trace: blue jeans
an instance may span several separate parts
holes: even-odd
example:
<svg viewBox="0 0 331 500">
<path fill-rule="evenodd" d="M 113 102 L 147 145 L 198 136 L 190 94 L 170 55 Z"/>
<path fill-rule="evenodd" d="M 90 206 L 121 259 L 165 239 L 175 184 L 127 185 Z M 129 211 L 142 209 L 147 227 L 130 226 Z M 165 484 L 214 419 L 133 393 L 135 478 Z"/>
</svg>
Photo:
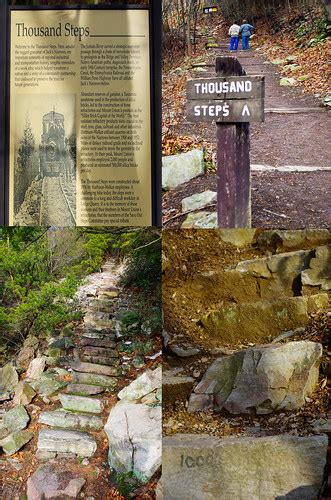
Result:
<svg viewBox="0 0 331 500">
<path fill-rule="evenodd" d="M 237 36 L 231 36 L 230 43 L 230 50 L 232 51 L 236 51 L 238 48 L 239 41 L 239 37 Z"/>
<path fill-rule="evenodd" d="M 249 49 L 249 40 L 250 36 L 243 36 L 242 39 L 242 50 L 246 50 Z"/>
</svg>

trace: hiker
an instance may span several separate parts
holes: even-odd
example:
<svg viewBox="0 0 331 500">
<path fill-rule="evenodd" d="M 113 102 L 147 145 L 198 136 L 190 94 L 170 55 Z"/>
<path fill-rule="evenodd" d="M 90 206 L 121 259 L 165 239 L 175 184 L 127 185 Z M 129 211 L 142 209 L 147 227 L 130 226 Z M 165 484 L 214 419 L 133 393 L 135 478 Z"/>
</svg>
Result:
<svg viewBox="0 0 331 500">
<path fill-rule="evenodd" d="M 240 32 L 242 36 L 242 50 L 248 50 L 249 48 L 249 39 L 252 33 L 252 30 L 254 30 L 254 27 L 247 22 L 247 20 L 243 20 L 243 24 L 240 27 Z"/>
<path fill-rule="evenodd" d="M 234 22 L 230 28 L 229 30 L 230 40 L 230 51 L 237 51 L 238 49 L 239 39 L 240 27 L 237 22 Z"/>
</svg>

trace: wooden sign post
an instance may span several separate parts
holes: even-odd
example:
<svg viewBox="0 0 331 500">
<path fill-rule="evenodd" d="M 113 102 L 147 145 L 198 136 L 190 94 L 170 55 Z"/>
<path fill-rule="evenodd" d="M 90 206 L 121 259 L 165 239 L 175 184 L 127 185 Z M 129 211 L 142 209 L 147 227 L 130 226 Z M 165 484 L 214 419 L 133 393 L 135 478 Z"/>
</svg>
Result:
<svg viewBox="0 0 331 500">
<path fill-rule="evenodd" d="M 250 227 L 251 222 L 250 183 L 250 164 L 249 151 L 250 147 L 249 132 L 249 122 L 264 122 L 264 76 L 247 76 L 236 57 L 217 57 L 216 62 L 216 70 L 217 78 L 209 78 L 193 80 L 188 82 L 187 91 L 188 100 L 187 109 L 187 119 L 194 122 L 203 121 L 208 122 L 215 121 L 217 126 L 218 202 L 218 226 L 226 228 Z"/>
</svg>

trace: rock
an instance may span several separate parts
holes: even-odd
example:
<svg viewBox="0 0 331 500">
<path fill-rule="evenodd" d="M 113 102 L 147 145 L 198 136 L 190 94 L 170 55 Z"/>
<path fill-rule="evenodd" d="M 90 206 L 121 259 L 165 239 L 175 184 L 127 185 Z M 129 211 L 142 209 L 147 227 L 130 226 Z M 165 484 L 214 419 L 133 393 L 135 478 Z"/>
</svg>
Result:
<svg viewBox="0 0 331 500">
<path fill-rule="evenodd" d="M 314 248 L 317 246 L 323 245 L 331 243 L 331 232 L 327 229 L 304 229 L 302 230 L 267 230 L 258 235 L 257 240 L 257 245 L 261 250 L 273 253 L 280 253 L 288 251 L 298 250 L 304 248 Z"/>
<path fill-rule="evenodd" d="M 109 314 L 101 313 L 89 313 L 84 316 L 84 324 L 86 328 L 93 329 L 97 331 L 110 330 L 113 326 L 113 320 L 109 317 L 110 315 Z"/>
<path fill-rule="evenodd" d="M 41 413 L 39 417 L 39 423 L 40 423 L 54 427 L 70 429 L 93 430 L 98 430 L 103 427 L 102 418 L 92 415 L 88 415 L 76 413 L 72 413 L 68 411 L 57 410 L 53 411 L 45 412 Z"/>
<path fill-rule="evenodd" d="M 85 362 L 94 364 L 98 364 L 106 366 L 118 366 L 120 362 L 118 358 L 113 357 L 113 358 L 102 356 L 94 356 L 83 354 L 82 353 L 81 359 Z"/>
<path fill-rule="evenodd" d="M 115 349 L 111 349 L 102 347 L 86 346 L 84 349 L 83 353 L 86 355 L 93 356 L 99 356 L 111 358 L 117 358 L 118 356 L 118 351 Z"/>
<path fill-rule="evenodd" d="M 39 380 L 45 368 L 46 363 L 46 359 L 43 355 L 42 357 L 38 357 L 36 358 L 32 361 L 31 362 L 27 371 L 26 378 L 29 379 Z"/>
<path fill-rule="evenodd" d="M 118 394 L 118 398 L 122 400 L 133 401 L 138 400 L 162 386 L 162 370 L 160 366 L 154 370 L 147 370 L 130 384 L 130 385 L 121 390 Z"/>
<path fill-rule="evenodd" d="M 119 291 L 117 290 L 107 290 L 109 291 L 104 291 L 100 294 L 99 295 L 100 299 L 102 297 L 113 299 L 114 299 L 118 298 L 119 294 Z"/>
<path fill-rule="evenodd" d="M 55 347 L 49 347 L 45 353 L 47 356 L 46 360 L 46 364 L 50 365 L 51 364 L 49 360 L 52 359 L 54 359 L 56 364 L 63 353 L 63 351 L 61 348 Z"/>
<path fill-rule="evenodd" d="M 322 345 L 314 342 L 306 341 L 300 341 L 283 344 L 271 344 L 239 351 L 230 356 L 219 358 L 211 365 L 200 382 L 194 390 L 194 394 L 212 395 L 214 400 L 214 408 L 218 410 L 224 408 L 231 414 L 249 413 L 266 414 L 276 411 L 297 409 L 304 405 L 306 397 L 311 395 L 318 381 L 319 371 L 319 361 L 322 355 Z M 199 411 L 195 397 L 189 403 L 189 411 Z"/>
<path fill-rule="evenodd" d="M 66 337 L 72 337 L 74 334 L 74 325 L 73 323 L 69 323 L 62 328 L 61 332 L 61 336 Z"/>
<path fill-rule="evenodd" d="M 189 404 L 187 410 L 190 413 L 196 412 L 213 410 L 214 406 L 214 396 L 211 394 L 198 394 L 192 393 L 189 400 Z"/>
<path fill-rule="evenodd" d="M 141 325 L 141 331 L 145 336 L 150 337 L 157 335 L 160 333 L 158 328 L 155 324 L 152 319 L 147 319 L 147 320 L 142 322 Z"/>
<path fill-rule="evenodd" d="M 274 300 L 260 300 L 253 303 L 237 303 L 223 305 L 217 310 L 209 312 L 201 318 L 202 324 L 208 333 L 213 337 L 224 343 L 231 343 L 235 344 L 244 339 L 249 342 L 265 342 L 270 338 L 274 338 L 285 330 L 290 330 L 307 324 L 309 320 L 309 315 L 328 305 L 328 298 L 327 294 L 319 294 L 308 297 L 295 297 L 281 298 Z"/>
<path fill-rule="evenodd" d="M 46 373 L 42 374 L 39 380 L 30 380 L 29 383 L 37 393 L 41 396 L 51 396 L 66 386 L 68 382 L 60 381 L 56 380 L 52 374 Z"/>
<path fill-rule="evenodd" d="M 57 455 L 56 452 L 50 452 L 37 450 L 36 452 L 36 456 L 37 460 L 44 461 L 48 461 L 52 459 L 56 458 Z"/>
<path fill-rule="evenodd" d="M 182 200 L 182 211 L 184 212 L 192 210 L 196 210 L 201 209 L 210 204 L 216 202 L 217 198 L 217 192 L 208 190 L 201 193 L 193 194 L 193 195 Z"/>
<path fill-rule="evenodd" d="M 81 384 L 85 384 L 104 387 L 110 390 L 114 389 L 117 385 L 117 381 L 116 378 L 103 375 L 93 374 L 86 373 L 74 372 L 73 377 L 74 382 Z"/>
<path fill-rule="evenodd" d="M 205 211 L 200 211 L 202 212 L 192 213 L 188 214 L 188 215 L 183 223 L 181 227 L 184 229 L 187 228 L 191 228 L 195 227 L 195 222 L 204 219 L 210 215 L 210 213 Z"/>
<path fill-rule="evenodd" d="M 106 388 L 99 386 L 95 386 L 87 384 L 74 384 L 74 383 L 68 385 L 65 390 L 65 393 L 72 394 L 80 395 L 83 396 L 87 396 L 99 394 L 104 392 Z"/>
<path fill-rule="evenodd" d="M 27 482 L 27 500 L 35 500 L 54 499 L 65 498 L 67 499 L 72 498 L 76 500 L 86 481 L 85 479 L 70 471 L 56 471 L 52 470 L 53 466 L 48 464 L 40 467 L 30 476 Z"/>
<path fill-rule="evenodd" d="M 124 474 L 132 471 L 141 482 L 146 483 L 161 466 L 162 438 L 161 431 L 162 411 L 161 406 L 151 407 L 141 404 L 136 404 L 126 401 L 117 404 L 111 411 L 105 427 L 109 442 L 109 464 L 118 474 Z"/>
<path fill-rule="evenodd" d="M 300 251 L 289 252 L 275 255 L 264 258 L 249 260 L 240 262 L 236 267 L 238 271 L 249 273 L 257 277 L 270 278 L 272 274 L 280 275 L 291 274 L 297 275 L 309 267 L 310 261 L 313 255 L 313 251 L 298 250 Z"/>
<path fill-rule="evenodd" d="M 26 346 L 21 349 L 18 354 L 16 360 L 16 364 L 19 368 L 26 369 L 27 369 L 29 365 L 33 359 L 34 358 L 35 348 L 31 346 Z"/>
<path fill-rule="evenodd" d="M 171 351 L 179 357 L 185 358 L 195 356 L 199 354 L 201 351 L 197 348 L 189 344 L 182 345 L 180 346 L 176 344 L 169 344 L 168 346 Z"/>
<path fill-rule="evenodd" d="M 11 363 L 7 363 L 3 368 L 0 368 L 0 393 L 13 393 L 19 381 L 18 373 L 17 372 L 15 368 Z"/>
<path fill-rule="evenodd" d="M 36 394 L 36 393 L 29 383 L 25 381 L 20 381 L 16 388 L 15 395 L 13 401 L 15 405 L 28 405 L 32 401 Z"/>
<path fill-rule="evenodd" d="M 217 233 L 220 237 L 225 243 L 229 243 L 238 248 L 243 248 L 251 245 L 255 240 L 255 236 L 257 232 L 257 229 L 239 228 L 234 229 L 217 229 Z"/>
<path fill-rule="evenodd" d="M 135 356 L 132 361 L 132 365 L 137 369 L 138 369 L 142 368 L 145 364 L 144 359 L 142 356 Z"/>
<path fill-rule="evenodd" d="M 180 185 L 187 182 L 196 177 L 203 174 L 205 170 L 202 150 L 194 149 L 185 153 L 163 157 L 162 160 L 162 189 L 170 189 L 175 188 Z"/>
<path fill-rule="evenodd" d="M 58 396 L 62 405 L 65 410 L 76 411 L 91 413 L 101 413 L 103 410 L 103 406 L 102 402 L 98 399 L 94 399 L 89 397 L 73 395 L 63 394 L 63 393 Z"/>
<path fill-rule="evenodd" d="M 12 455 L 18 451 L 27 443 L 33 438 L 33 433 L 26 430 L 20 430 L 10 434 L 5 438 L 0 441 L 0 445 L 3 449 L 6 455 Z"/>
<path fill-rule="evenodd" d="M 214 213 L 211 213 L 207 216 L 197 220 L 194 224 L 193 227 L 198 228 L 209 229 L 213 229 L 218 227 L 218 219 L 217 212 L 212 212 Z"/>
<path fill-rule="evenodd" d="M 162 401 L 162 389 L 160 388 L 148 394 L 142 398 L 141 398 L 140 402 L 141 404 L 150 405 L 160 405 Z"/>
<path fill-rule="evenodd" d="M 163 399 L 166 404 L 172 404 L 178 401 L 186 401 L 187 398 L 192 389 L 195 382 L 195 379 L 191 377 L 183 376 L 177 374 L 170 371 L 164 371 L 162 377 L 162 385 Z"/>
<path fill-rule="evenodd" d="M 331 434 L 331 417 L 329 417 L 325 419 L 319 419 L 314 422 L 313 423 L 312 425 L 315 432 L 322 434 L 323 433 L 327 434 Z"/>
<path fill-rule="evenodd" d="M 95 338 L 81 337 L 80 340 L 80 344 L 83 348 L 84 346 L 103 347 L 107 347 L 112 349 L 116 349 L 117 345 L 115 341 L 111 338 Z"/>
<path fill-rule="evenodd" d="M 74 371 L 86 373 L 91 373 L 112 376 L 117 376 L 120 374 L 120 370 L 118 368 L 110 366 L 98 365 L 100 364 L 87 363 L 76 360 L 71 363 L 71 367 Z"/>
<path fill-rule="evenodd" d="M 315 436 L 301 437 L 285 435 L 263 437 L 227 438 L 221 439 L 205 435 L 178 435 L 163 438 L 162 483 L 164 499 L 170 500 L 185 499 L 199 500 L 204 499 L 237 500 L 255 499 L 272 500 L 284 498 L 306 500 L 310 500 L 318 498 L 323 480 L 324 468 L 326 463 L 327 441 L 326 436 Z"/>
<path fill-rule="evenodd" d="M 70 376 L 70 372 L 67 370 L 63 368 L 59 367 L 52 367 L 47 370 L 47 374 L 51 374 L 51 375 L 55 374 L 59 376 L 60 377 L 65 377 Z"/>
<path fill-rule="evenodd" d="M 88 307 L 88 311 L 95 312 L 99 312 L 112 313 L 114 310 L 114 301 L 111 299 L 103 298 L 96 298 L 90 302 Z"/>
<path fill-rule="evenodd" d="M 285 340 L 293 336 L 297 335 L 301 335 L 305 332 L 305 328 L 304 327 L 300 327 L 293 330 L 292 330 L 284 332 L 271 341 L 273 342 L 271 343 L 277 343 L 283 340 Z"/>
<path fill-rule="evenodd" d="M 61 453 L 73 453 L 82 457 L 89 457 L 93 455 L 97 449 L 97 445 L 93 437 L 89 434 L 85 432 L 74 430 L 50 429 L 42 429 L 39 431 L 38 446 L 38 450 L 43 451 Z"/>
<path fill-rule="evenodd" d="M 281 78 L 279 83 L 280 83 L 281 86 L 295 86 L 297 82 L 297 80 L 295 78 L 291 77 L 285 77 Z"/>
<path fill-rule="evenodd" d="M 303 292 L 306 294 L 316 293 L 316 290 L 329 291 L 331 288 L 331 245 L 327 246 L 322 246 L 317 248 L 315 253 L 315 257 L 311 259 L 309 269 L 307 269 L 301 273 L 301 277 L 303 288 Z"/>
<path fill-rule="evenodd" d="M 23 405 L 19 405 L 8 411 L 4 415 L 2 420 L 0 424 L 0 439 L 2 439 L 14 432 L 25 429 L 30 419 L 29 415 Z"/>
<path fill-rule="evenodd" d="M 299 251 L 284 253 L 258 259 L 242 261 L 235 267 L 235 271 L 231 269 L 226 272 L 228 279 L 237 271 L 241 273 L 245 282 L 242 286 L 249 285 L 248 281 L 249 277 L 257 278 L 253 284 L 261 299 L 273 299 L 276 297 L 297 296 L 301 295 L 301 275 L 309 266 L 310 261 L 313 256 L 313 251 Z"/>
<path fill-rule="evenodd" d="M 30 335 L 28 335 L 24 341 L 23 346 L 24 347 L 32 347 L 36 349 L 37 348 L 39 344 L 39 340 L 37 337 Z"/>
<path fill-rule="evenodd" d="M 70 348 L 75 347 L 75 344 L 71 337 L 61 337 L 50 344 L 50 349 L 56 349 L 65 350 Z"/>
</svg>

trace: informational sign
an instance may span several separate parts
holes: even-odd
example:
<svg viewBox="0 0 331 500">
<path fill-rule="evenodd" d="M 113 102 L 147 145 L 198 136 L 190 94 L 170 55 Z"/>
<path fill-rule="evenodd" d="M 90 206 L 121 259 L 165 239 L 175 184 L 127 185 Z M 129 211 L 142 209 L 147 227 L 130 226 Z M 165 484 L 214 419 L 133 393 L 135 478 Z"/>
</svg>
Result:
<svg viewBox="0 0 331 500">
<path fill-rule="evenodd" d="M 206 14 L 214 13 L 218 12 L 218 8 L 217 6 L 214 6 L 210 7 L 203 7 L 203 13 Z"/>
<path fill-rule="evenodd" d="M 221 122 L 239 123 L 248 122 L 260 122 L 264 120 L 264 76 L 234 76 L 232 77 L 225 77 L 198 79 L 189 81 L 187 85 L 187 119 L 190 121 L 204 121 L 208 122 L 212 121 Z"/>
<path fill-rule="evenodd" d="M 154 170 L 158 168 L 157 101 L 155 90 L 157 86 L 154 63 L 155 47 L 152 42 L 152 17 L 150 7 L 139 6 L 111 8 L 11 8 L 9 20 L 10 70 L 9 81 L 9 124 L 10 128 L 8 154 L 9 182 L 9 225 L 147 226 L 158 223 L 154 208 L 158 197 L 157 175 Z"/>
</svg>

